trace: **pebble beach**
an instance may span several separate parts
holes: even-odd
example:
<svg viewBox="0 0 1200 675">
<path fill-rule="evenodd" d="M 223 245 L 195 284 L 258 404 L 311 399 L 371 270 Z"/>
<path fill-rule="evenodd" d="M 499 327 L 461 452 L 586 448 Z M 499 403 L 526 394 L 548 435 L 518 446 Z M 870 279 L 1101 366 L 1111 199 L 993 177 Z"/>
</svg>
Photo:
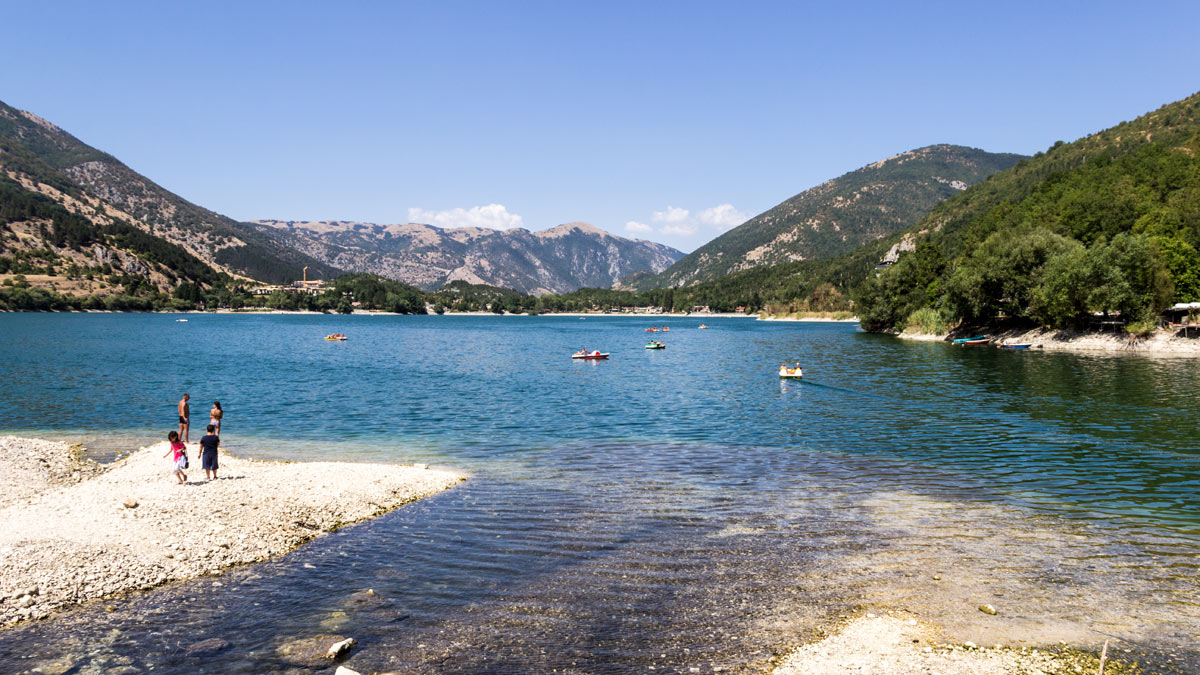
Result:
<svg viewBox="0 0 1200 675">
<path fill-rule="evenodd" d="M 188 484 L 178 485 L 164 456 L 166 443 L 145 447 L 111 464 L 101 465 L 83 457 L 80 448 L 58 442 L 0 436 L 0 450 L 12 469 L 0 475 L 0 564 L 0 626 L 49 617 L 60 608 L 208 574 L 220 574 L 222 569 L 283 554 L 313 538 L 439 492 L 466 479 L 462 473 L 416 466 L 337 462 L 294 462 L 258 461 L 221 454 L 218 480 L 204 481 L 195 444 L 188 447 L 192 462 Z"/>
</svg>

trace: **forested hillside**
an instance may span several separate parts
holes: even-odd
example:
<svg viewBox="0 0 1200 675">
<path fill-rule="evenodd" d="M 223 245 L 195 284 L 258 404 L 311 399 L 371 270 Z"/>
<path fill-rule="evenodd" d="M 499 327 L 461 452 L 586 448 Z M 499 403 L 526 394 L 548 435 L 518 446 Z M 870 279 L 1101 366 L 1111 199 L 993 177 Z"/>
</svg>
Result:
<svg viewBox="0 0 1200 675">
<path fill-rule="evenodd" d="M 957 325 L 978 326 L 1001 321 L 1060 327 L 1085 325 L 1096 313 L 1117 317 L 1137 329 L 1148 325 L 1170 303 L 1200 300 L 1200 121 L 1200 95 L 1196 95 L 1072 143 L 1060 143 L 936 207 L 911 233 L 912 252 L 901 255 L 897 263 L 859 286 L 855 294 L 864 328 L 882 332 L 920 325 L 932 330 Z"/>
<path fill-rule="evenodd" d="M 336 275 L 338 270 L 284 246 L 252 227 L 198 206 L 166 190 L 130 169 L 112 156 L 87 145 L 44 119 L 0 103 L 0 175 L 12 179 L 2 198 L 11 200 L 18 191 L 41 194 L 92 225 L 96 238 L 112 227 L 134 230 L 181 249 L 215 270 L 265 281 L 285 282 L 295 279 L 306 264 L 312 273 L 327 277 Z M 35 226 L 22 237 L 22 247 L 0 249 L 0 256 L 12 259 L 18 252 L 54 246 L 53 242 L 37 242 L 41 229 Z M 100 265 L 105 262 L 81 250 L 81 263 Z M 170 266 L 170 259 L 158 261 Z"/>
</svg>

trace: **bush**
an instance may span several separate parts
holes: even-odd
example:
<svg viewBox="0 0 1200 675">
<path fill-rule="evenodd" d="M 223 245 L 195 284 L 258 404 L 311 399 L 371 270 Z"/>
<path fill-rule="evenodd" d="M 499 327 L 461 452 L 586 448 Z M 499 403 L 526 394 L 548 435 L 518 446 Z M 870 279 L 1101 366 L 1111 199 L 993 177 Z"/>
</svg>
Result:
<svg viewBox="0 0 1200 675">
<path fill-rule="evenodd" d="M 923 307 L 909 314 L 903 325 L 903 330 L 907 332 L 934 335 L 943 335 L 949 333 L 952 324 L 943 311 L 932 307 Z"/>
</svg>

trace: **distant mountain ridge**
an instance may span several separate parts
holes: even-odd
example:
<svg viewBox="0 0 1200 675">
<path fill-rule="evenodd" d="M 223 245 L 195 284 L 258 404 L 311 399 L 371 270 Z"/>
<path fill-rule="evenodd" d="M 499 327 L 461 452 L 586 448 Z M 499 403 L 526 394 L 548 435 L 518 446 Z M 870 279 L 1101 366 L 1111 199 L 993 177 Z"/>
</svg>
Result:
<svg viewBox="0 0 1200 675">
<path fill-rule="evenodd" d="M 677 287 L 712 281 L 725 275 L 751 268 L 805 260 L 829 258 L 915 224 L 939 202 L 957 194 L 986 177 L 1016 164 L 1024 156 L 1010 153 L 992 153 L 968 147 L 942 144 L 919 148 L 871 164 L 806 190 L 705 244 L 656 277 L 629 278 L 625 284 L 640 289 Z"/>
<path fill-rule="evenodd" d="M 332 275 L 336 270 L 282 245 L 250 226 L 196 205 L 172 193 L 129 168 L 114 157 L 89 146 L 48 121 L 0 102 L 0 175 L 19 185 L 9 184 L 6 192 L 12 200 L 22 190 L 43 196 L 90 223 L 96 231 L 87 238 L 105 250 L 116 251 L 109 240 L 113 235 L 100 235 L 101 228 L 132 228 L 142 233 L 143 248 L 165 248 L 149 242 L 153 239 L 178 248 L 215 270 L 259 280 L 280 282 L 294 280 L 306 264 L 314 272 Z M 41 226 L 22 229 L 21 245 L 8 252 L 15 254 L 40 246 Z M 76 262 L 85 265 L 104 262 L 106 254 L 82 252 Z M 141 268 L 132 263 L 125 266 L 132 270 Z M 146 251 L 136 254 L 146 258 Z"/>
<path fill-rule="evenodd" d="M 684 255 L 680 251 L 654 242 L 619 237 L 581 221 L 534 232 L 519 227 L 502 231 L 479 228 L 444 229 L 420 223 L 382 224 L 341 221 L 301 221 L 255 220 L 258 230 L 278 242 L 334 267 L 354 272 L 373 273 L 430 290 L 456 280 L 502 287 L 537 295 L 569 292 L 585 287 L 609 287 L 620 278 L 639 271 L 662 272 Z"/>
</svg>

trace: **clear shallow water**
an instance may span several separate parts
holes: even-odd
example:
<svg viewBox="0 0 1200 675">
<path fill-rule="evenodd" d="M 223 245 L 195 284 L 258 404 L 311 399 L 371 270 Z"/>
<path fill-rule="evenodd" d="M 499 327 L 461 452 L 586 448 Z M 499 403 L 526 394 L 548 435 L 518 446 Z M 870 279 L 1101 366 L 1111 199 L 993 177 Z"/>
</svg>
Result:
<svg viewBox="0 0 1200 675">
<path fill-rule="evenodd" d="M 99 454 L 158 439 L 174 426 L 174 404 L 183 390 L 192 393 L 195 423 L 217 397 L 227 410 L 224 434 L 233 452 L 256 457 L 421 461 L 467 469 L 473 479 L 446 494 L 316 542 L 283 560 L 230 573 L 210 592 L 207 579 L 141 595 L 110 613 L 86 607 L 57 621 L 0 633 L 0 660 L 44 644 L 46 653 L 83 654 L 81 670 L 121 663 L 175 673 L 205 667 L 250 672 L 283 668 L 274 647 L 288 638 L 332 631 L 353 635 L 362 643 L 348 664 L 360 670 L 625 672 L 648 668 L 755 670 L 819 625 L 859 605 L 910 608 L 936 618 L 961 639 L 1101 642 L 1112 635 L 1166 663 L 1196 664 L 1200 611 L 1196 554 L 1200 552 L 1200 363 L 1192 360 L 1008 352 L 909 342 L 862 334 L 849 324 L 777 324 L 742 320 L 668 319 L 667 351 L 646 351 L 643 328 L 659 321 L 623 318 L 235 316 L 107 315 L 0 315 L 0 430 L 84 438 Z M 231 640 L 235 648 L 198 663 L 180 649 L 212 635 Z M 804 362 L 805 382 L 781 382 L 774 373 L 783 358 Z M 613 352 L 608 362 L 576 362 L 567 357 L 582 346 Z M 381 600 L 354 606 L 352 592 L 374 588 Z M 1003 609 L 1000 618 L 984 617 L 974 607 L 987 601 Z M 345 343 L 325 343 L 320 336 L 339 329 L 352 337 Z"/>
</svg>

